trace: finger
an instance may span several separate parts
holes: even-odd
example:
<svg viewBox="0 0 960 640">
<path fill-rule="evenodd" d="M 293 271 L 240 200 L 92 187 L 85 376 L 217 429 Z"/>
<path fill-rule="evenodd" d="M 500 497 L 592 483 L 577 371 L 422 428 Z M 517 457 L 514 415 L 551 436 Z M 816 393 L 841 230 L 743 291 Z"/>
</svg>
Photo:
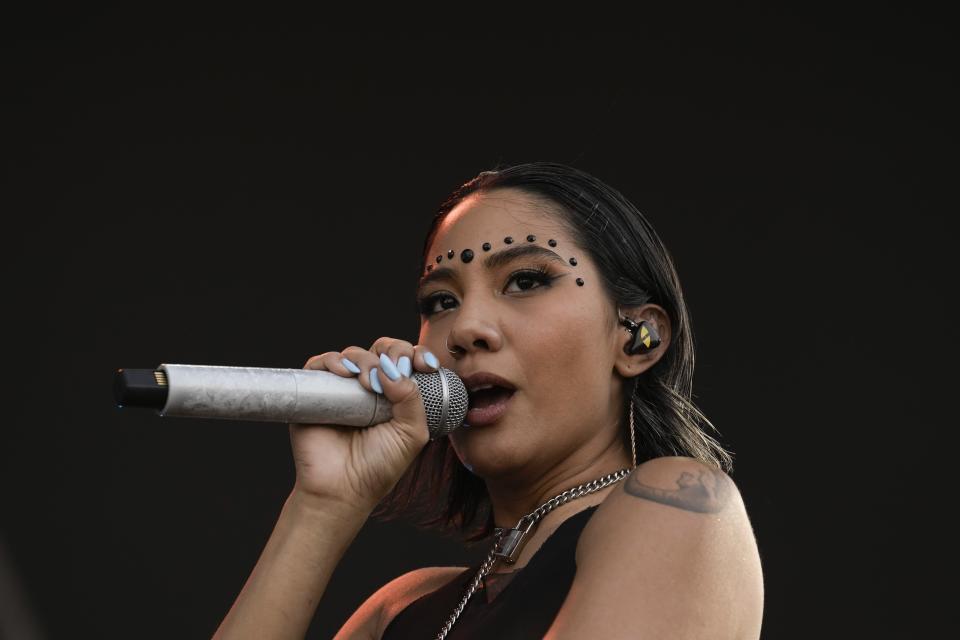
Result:
<svg viewBox="0 0 960 640">
<path fill-rule="evenodd" d="M 348 347 L 339 353 L 340 355 L 353 361 L 356 365 L 362 369 L 366 369 L 372 366 L 377 366 L 377 358 L 379 354 L 373 353 L 363 347 L 354 346 Z"/>
<path fill-rule="evenodd" d="M 416 370 L 426 372 L 435 372 L 439 370 L 440 365 L 439 360 L 436 356 L 430 349 L 423 345 L 416 345 L 414 348 L 414 354 L 413 363 Z"/>
<path fill-rule="evenodd" d="M 325 352 L 325 353 L 313 356 L 308 359 L 302 369 L 313 370 L 327 370 L 327 364 L 330 360 L 330 356 L 337 352 Z"/>
<path fill-rule="evenodd" d="M 364 348 L 355 346 L 351 346 L 340 352 L 341 357 L 345 358 L 355 365 L 365 374 L 370 368 L 378 366 L 378 356 L 372 353 L 368 350 Z"/>
<path fill-rule="evenodd" d="M 371 351 L 379 356 L 387 356 L 390 362 L 382 363 L 380 369 L 389 375 L 395 370 L 399 371 L 401 376 L 410 377 L 413 371 L 412 359 L 414 354 L 413 345 L 408 341 L 387 337 L 381 337 L 372 344 Z"/>
<path fill-rule="evenodd" d="M 376 371 L 380 366 L 379 358 L 368 350 L 361 347 L 351 346 L 341 352 L 342 358 L 346 358 L 360 370 L 360 374 L 354 374 L 363 387 L 371 391 L 378 393 L 382 393 L 382 387 L 378 381 L 385 376 L 379 375 L 380 371 Z"/>
<path fill-rule="evenodd" d="M 378 376 L 383 389 L 383 394 L 392 404 L 392 420 L 401 426 L 404 432 L 412 441 L 424 445 L 430 436 L 426 427 L 426 417 L 423 402 L 417 385 L 411 378 L 401 375 L 394 379 L 386 375 L 384 371 L 379 371 Z M 388 356 L 384 353 L 381 359 L 388 360 Z"/>
<path fill-rule="evenodd" d="M 385 356 L 395 364 L 401 375 L 409 378 L 412 374 L 413 370 L 413 364 L 412 360 L 415 354 L 413 345 L 406 341 L 400 340 L 396 340 L 389 346 L 387 350 L 381 353 L 381 359 Z M 387 365 L 383 363 L 381 365 L 384 370 L 389 372 Z"/>
<path fill-rule="evenodd" d="M 392 381 L 396 381 L 401 378 L 405 377 L 399 367 L 398 362 L 389 356 L 388 353 L 381 353 L 379 359 L 379 366 L 387 378 Z"/>
<path fill-rule="evenodd" d="M 304 366 L 304 369 L 328 371 L 344 377 L 352 377 L 362 371 L 351 361 L 347 358 L 343 357 L 340 352 L 324 352 L 326 353 L 311 357 Z"/>
<path fill-rule="evenodd" d="M 364 351 L 358 347 L 348 347 L 348 348 L 334 355 L 333 358 L 338 371 L 345 371 L 347 375 L 353 376 L 362 374 L 363 370 L 358 360 L 358 356 Z M 330 369 L 333 370 L 333 365 Z"/>
<path fill-rule="evenodd" d="M 390 337 L 380 337 L 370 347 L 371 352 L 378 356 L 383 353 L 390 353 L 397 349 L 398 345 L 409 347 L 412 350 L 413 345 L 407 341 Z M 395 355 L 400 355 L 399 353 Z"/>
</svg>

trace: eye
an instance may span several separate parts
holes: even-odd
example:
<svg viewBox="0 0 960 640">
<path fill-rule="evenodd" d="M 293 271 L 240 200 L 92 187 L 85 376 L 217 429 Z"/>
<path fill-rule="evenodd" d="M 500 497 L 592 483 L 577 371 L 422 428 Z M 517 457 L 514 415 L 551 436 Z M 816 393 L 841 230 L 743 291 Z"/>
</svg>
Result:
<svg viewBox="0 0 960 640">
<path fill-rule="evenodd" d="M 552 286 L 553 281 L 562 276 L 551 274 L 546 265 L 515 271 L 508 276 L 503 293 L 520 294 L 539 288 Z M 459 306 L 459 300 L 449 293 L 443 292 L 436 292 L 423 297 L 417 301 L 420 314 L 425 317 L 429 317 L 433 315 Z"/>
<path fill-rule="evenodd" d="M 450 294 L 440 292 L 426 296 L 418 302 L 420 313 L 425 316 L 430 316 L 437 313 L 453 308 L 457 305 L 457 300 Z"/>
<path fill-rule="evenodd" d="M 550 275 L 546 267 L 537 267 L 533 269 L 526 269 L 515 272 L 510 275 L 507 281 L 508 285 L 505 289 L 505 292 L 512 293 L 525 292 L 539 287 L 550 286 L 555 278 L 555 276 Z M 515 283 L 517 287 L 511 290 L 510 284 Z"/>
</svg>

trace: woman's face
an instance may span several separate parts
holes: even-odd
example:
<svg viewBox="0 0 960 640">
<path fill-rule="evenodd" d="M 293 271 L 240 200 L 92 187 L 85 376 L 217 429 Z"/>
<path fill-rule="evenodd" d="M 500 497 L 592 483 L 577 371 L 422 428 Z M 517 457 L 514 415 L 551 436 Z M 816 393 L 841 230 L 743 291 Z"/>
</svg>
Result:
<svg viewBox="0 0 960 640">
<path fill-rule="evenodd" d="M 516 388 L 492 423 L 472 409 L 465 426 L 451 434 L 452 443 L 461 461 L 481 477 L 544 474 L 563 461 L 587 463 L 620 440 L 622 396 L 621 380 L 614 369 L 615 355 L 629 336 L 618 325 L 615 307 L 604 292 L 596 266 L 558 221 L 550 204 L 517 189 L 500 189 L 469 197 L 453 209 L 436 231 L 420 286 L 421 328 L 419 341 L 439 357 L 443 365 L 465 378 L 481 372 L 496 374 Z M 471 393 L 471 407 L 506 396 L 490 391 L 490 397 Z M 464 349 L 455 359 L 448 351 L 446 344 Z M 473 252 L 473 259 L 463 259 L 464 249 Z"/>
</svg>

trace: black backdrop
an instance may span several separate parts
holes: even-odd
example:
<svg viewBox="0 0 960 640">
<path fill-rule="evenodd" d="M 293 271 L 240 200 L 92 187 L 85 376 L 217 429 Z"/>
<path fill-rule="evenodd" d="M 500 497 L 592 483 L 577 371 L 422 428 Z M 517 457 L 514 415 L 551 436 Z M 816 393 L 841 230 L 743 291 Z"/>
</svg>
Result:
<svg viewBox="0 0 960 640">
<path fill-rule="evenodd" d="M 734 475 L 751 513 L 766 574 L 765 638 L 900 637 L 935 628 L 941 512 L 950 508 L 934 497 L 949 468 L 946 401 L 953 204 L 946 185 L 954 175 L 955 139 L 946 127 L 956 108 L 948 23 L 943 17 L 778 15 L 630 22 L 624 17 L 574 29 L 507 27 L 500 18 L 428 31 L 341 29 L 330 19 L 225 26 L 217 19 L 92 13 L 7 20 L 3 47 L 5 415 L 0 443 L 0 553 L 7 629 L 35 627 L 45 637 L 209 637 L 233 601 L 268 537 L 293 478 L 287 430 L 279 425 L 167 419 L 114 407 L 109 389 L 114 368 L 176 363 L 300 367 L 309 355 L 390 335 L 416 340 L 417 320 L 412 297 L 422 237 L 434 208 L 453 186 L 496 164 L 545 159 L 577 165 L 619 188 L 650 217 L 675 258 L 691 309 L 698 348 L 696 398 L 736 454 Z M 328 638 L 372 590 L 406 569 L 473 559 L 479 551 L 401 523 L 370 522 L 344 557 L 319 608 L 310 637 Z"/>
</svg>

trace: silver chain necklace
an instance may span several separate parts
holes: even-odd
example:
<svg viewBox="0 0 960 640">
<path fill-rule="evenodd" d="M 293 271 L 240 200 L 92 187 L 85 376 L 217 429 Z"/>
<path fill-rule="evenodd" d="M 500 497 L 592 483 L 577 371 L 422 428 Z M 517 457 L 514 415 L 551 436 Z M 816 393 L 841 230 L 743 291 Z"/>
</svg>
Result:
<svg viewBox="0 0 960 640">
<path fill-rule="evenodd" d="M 497 561 L 501 559 L 508 564 L 513 564 L 523 539 L 544 516 L 556 508 L 570 501 L 593 493 L 621 480 L 631 471 L 628 467 L 565 491 L 544 502 L 532 512 L 522 517 L 513 529 L 495 528 L 493 546 L 468 587 L 463 597 L 435 639 L 444 640 L 465 608 L 468 602 L 477 590 L 482 580 L 492 569 Z"/>
</svg>

